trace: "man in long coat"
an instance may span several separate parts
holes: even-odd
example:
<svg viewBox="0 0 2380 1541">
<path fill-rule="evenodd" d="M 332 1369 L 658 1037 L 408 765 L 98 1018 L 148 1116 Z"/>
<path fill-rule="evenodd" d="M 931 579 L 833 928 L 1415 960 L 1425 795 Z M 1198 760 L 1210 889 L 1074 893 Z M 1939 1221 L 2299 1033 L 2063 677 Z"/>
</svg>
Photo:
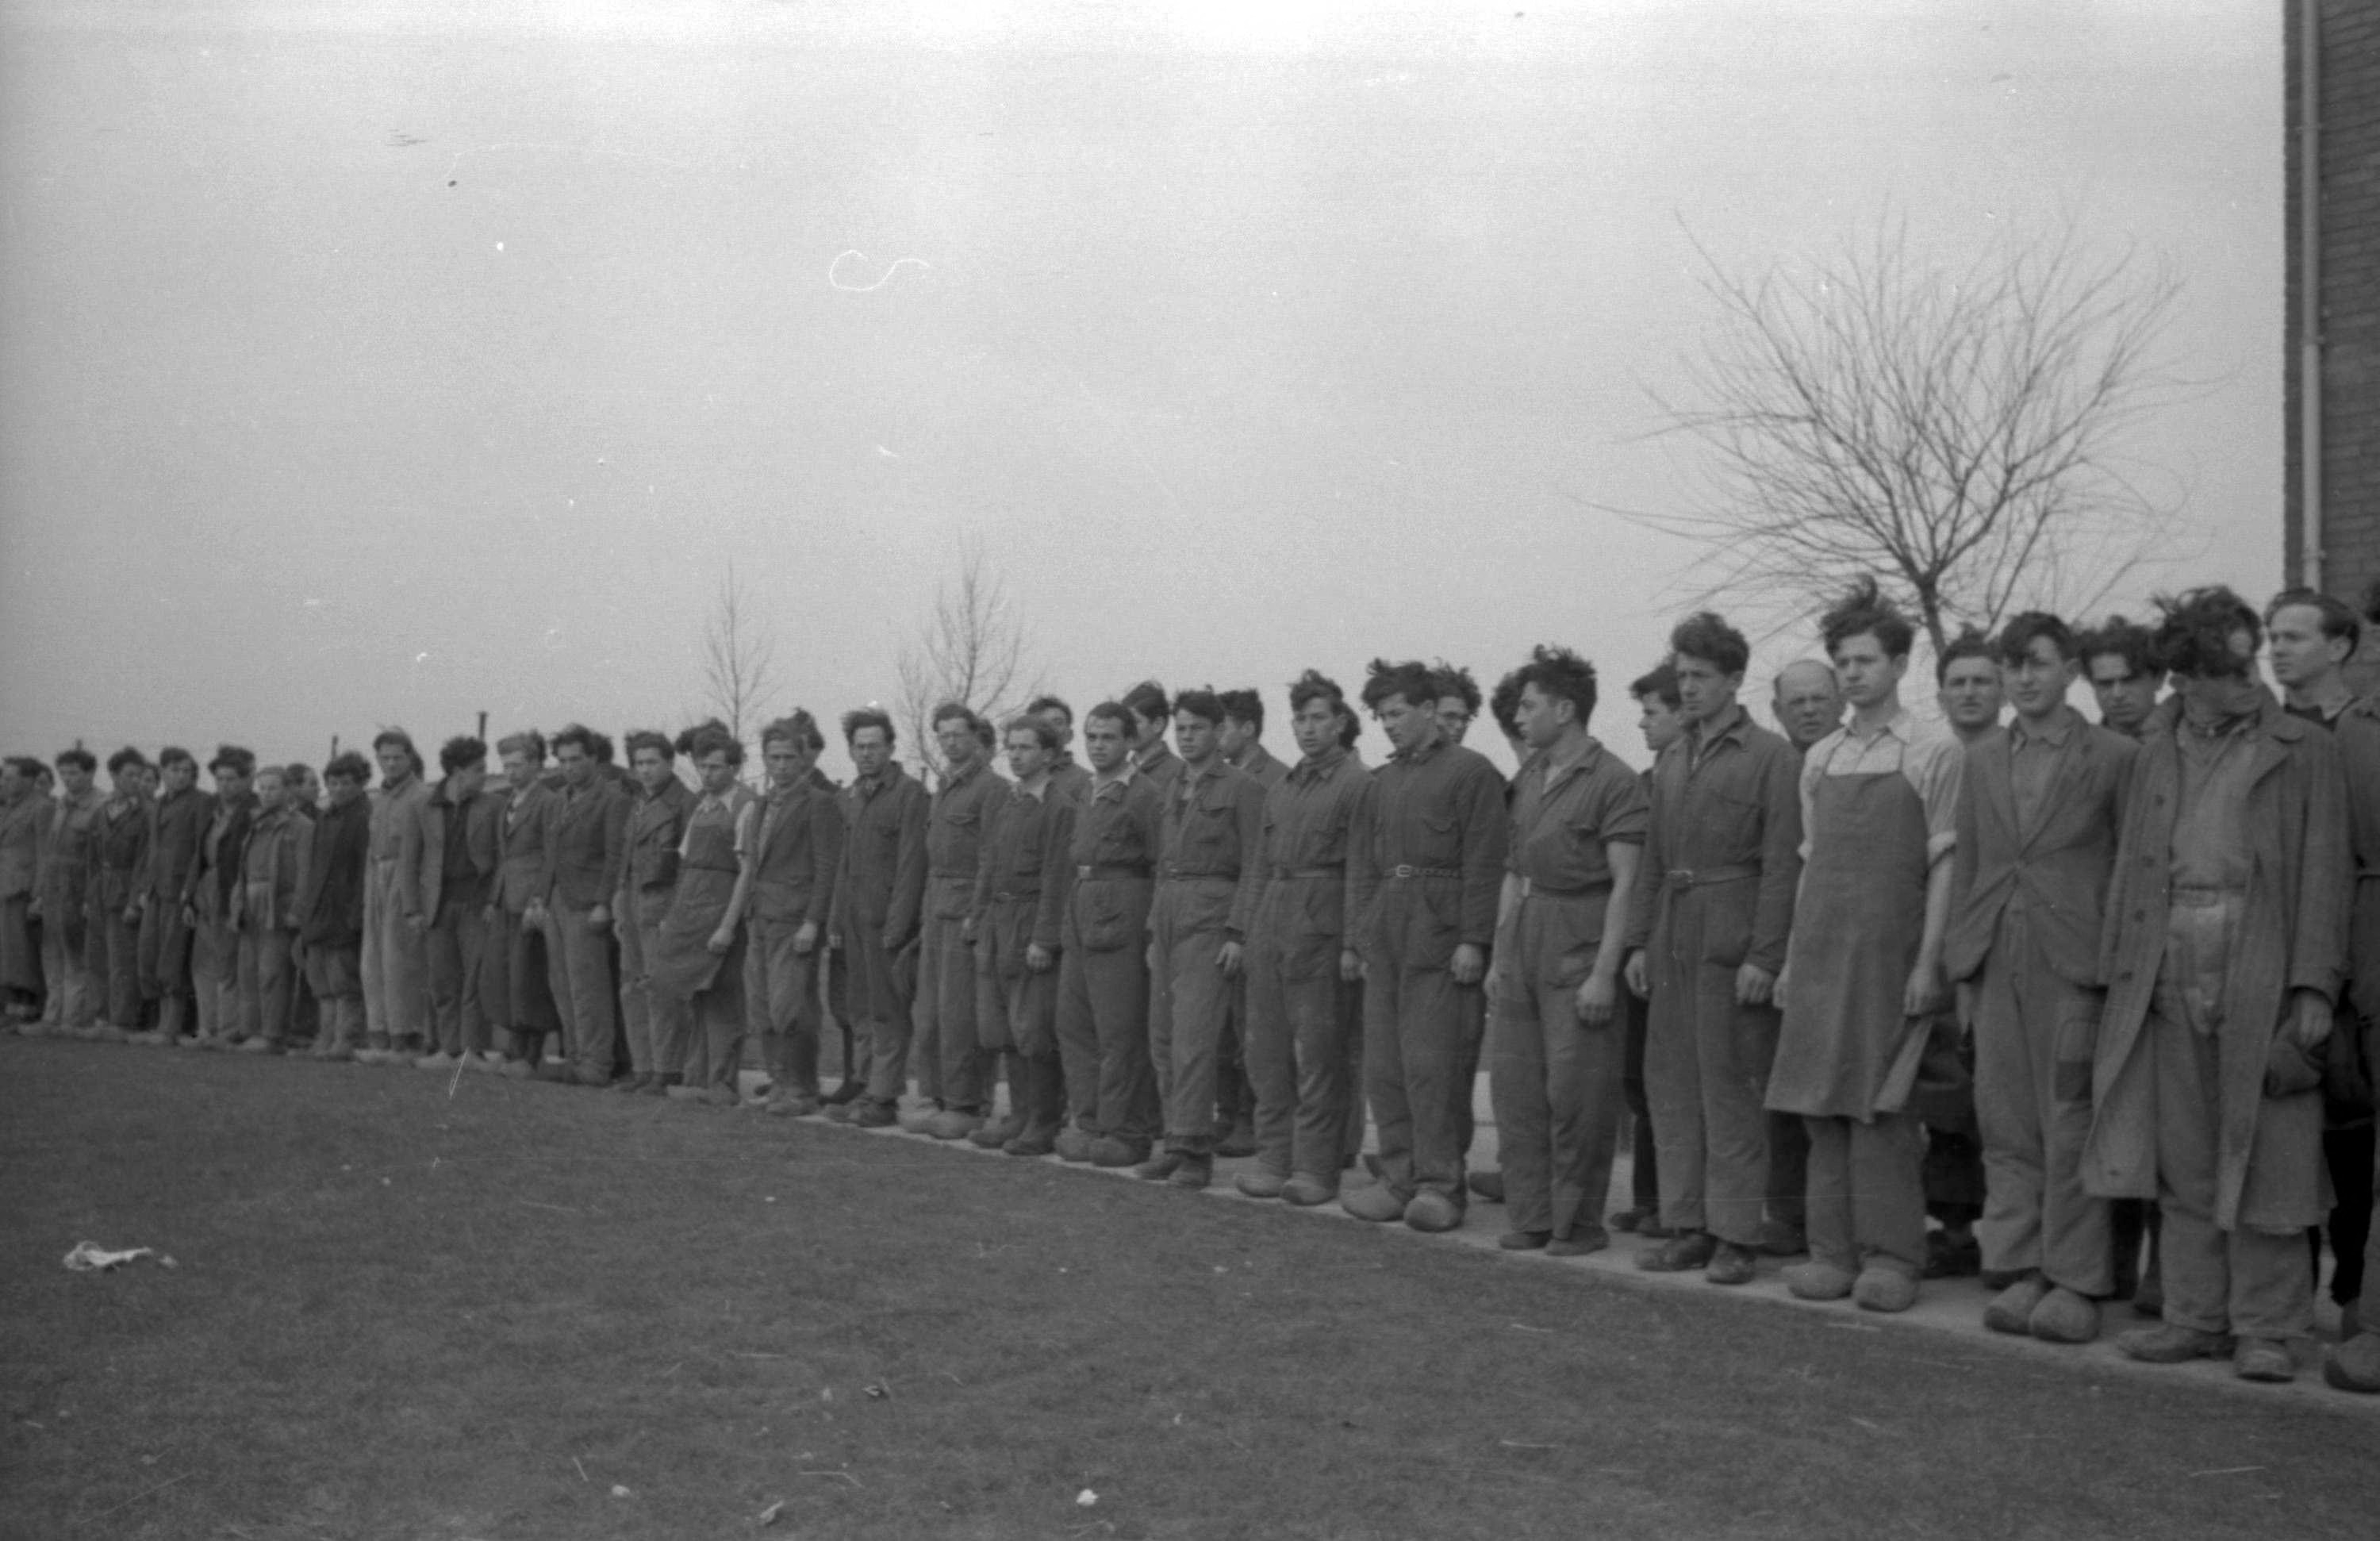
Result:
<svg viewBox="0 0 2380 1541">
<path fill-rule="evenodd" d="M 2121 1335 L 2117 1346 L 2131 1357 L 2158 1364 L 2228 1355 L 2243 1379 L 2284 1381 L 2294 1374 L 2288 1341 L 2312 1328 L 2312 1287 L 2301 1232 L 2321 1219 L 2321 1059 L 2345 967 L 2349 830 L 2338 748 L 2328 734 L 2287 715 L 2252 673 L 2262 629 L 2255 613 L 2228 589 L 2215 587 L 2167 601 L 2157 643 L 2178 690 L 2149 720 L 2129 783 L 2100 968 L 2108 991 L 2091 1072 L 2094 1117 L 2083 1158 L 2088 1191 L 2105 1197 L 2156 1197 L 2163 1215 L 2164 1322 Z"/>
</svg>

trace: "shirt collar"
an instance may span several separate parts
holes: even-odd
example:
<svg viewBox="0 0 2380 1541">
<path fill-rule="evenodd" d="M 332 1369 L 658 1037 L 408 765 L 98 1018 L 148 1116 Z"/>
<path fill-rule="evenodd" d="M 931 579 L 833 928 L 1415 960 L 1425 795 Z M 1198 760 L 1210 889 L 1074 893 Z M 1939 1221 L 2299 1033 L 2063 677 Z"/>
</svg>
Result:
<svg viewBox="0 0 2380 1541">
<path fill-rule="evenodd" d="M 2054 749 L 2063 748 L 2082 719 L 2070 705 L 2060 703 L 2046 725 L 2035 729 L 2021 715 L 2013 719 L 2007 729 L 2013 744 L 2021 745 L 2031 742 L 2044 743 Z"/>
<path fill-rule="evenodd" d="M 1856 715 L 1847 720 L 1840 731 L 1848 740 L 1865 745 L 1888 734 L 1906 744 L 1913 743 L 1916 723 L 1912 712 L 1904 704 L 1872 733 L 1864 735 L 1858 731 Z"/>
<path fill-rule="evenodd" d="M 1725 712 L 1712 722 L 1698 725 L 1697 729 L 1689 730 L 1698 750 L 1717 742 L 1729 741 L 1741 745 L 1751 724 L 1750 717 L 1739 701 L 1730 704 Z"/>
<path fill-rule="evenodd" d="M 1303 782 L 1328 780 L 1349 759 L 1349 751 L 1345 746 L 1334 745 L 1320 755 L 1301 759 L 1289 772 L 1291 778 Z"/>
<path fill-rule="evenodd" d="M 1019 799 L 1028 798 L 1036 802 L 1045 802 L 1052 782 L 1051 774 L 1046 772 L 1036 780 L 1017 782 L 1014 786 L 1013 795 Z"/>
</svg>

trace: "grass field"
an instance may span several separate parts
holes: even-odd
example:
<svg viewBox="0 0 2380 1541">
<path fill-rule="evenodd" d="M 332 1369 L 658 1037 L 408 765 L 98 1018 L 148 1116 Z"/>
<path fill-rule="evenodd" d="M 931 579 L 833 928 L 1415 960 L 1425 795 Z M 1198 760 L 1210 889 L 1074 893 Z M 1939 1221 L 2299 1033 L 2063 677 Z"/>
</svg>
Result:
<svg viewBox="0 0 2380 1541">
<path fill-rule="evenodd" d="M 1843 1330 L 1840 1319 L 1701 1294 L 1654 1292 L 1249 1204 L 1219 1202 L 1040 1163 L 967 1159 L 919 1141 L 530 1083 L 0 1039 L 0 1534 L 11 1537 L 900 1537 L 1976 1536 L 2357 1536 L 2380 1531 L 2380 1450 L 2368 1417 L 2035 1363 L 1915 1333 Z M 93 1277 L 59 1266 L 79 1239 L 171 1255 Z"/>
</svg>

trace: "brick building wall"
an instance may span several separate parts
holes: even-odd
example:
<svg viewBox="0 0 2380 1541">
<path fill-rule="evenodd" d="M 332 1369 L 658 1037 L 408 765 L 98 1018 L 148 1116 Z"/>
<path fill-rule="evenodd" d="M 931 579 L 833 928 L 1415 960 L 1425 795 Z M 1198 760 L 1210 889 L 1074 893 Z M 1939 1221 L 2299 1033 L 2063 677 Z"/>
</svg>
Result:
<svg viewBox="0 0 2380 1541">
<path fill-rule="evenodd" d="M 2319 137 L 2319 295 L 2315 297 L 2322 340 L 2322 588 L 2357 603 L 2380 576 L 2380 5 L 2371 0 L 2313 0 L 2319 59 L 2315 84 Z M 2301 175 L 2304 55 L 2301 0 L 2285 0 L 2287 184 L 2285 549 L 2287 582 L 2299 582 L 2312 526 L 2306 516 L 2301 428 L 2306 406 L 2301 373 L 2303 306 Z M 2368 641 L 2358 662 L 2364 685 L 2380 684 L 2380 646 Z"/>
</svg>

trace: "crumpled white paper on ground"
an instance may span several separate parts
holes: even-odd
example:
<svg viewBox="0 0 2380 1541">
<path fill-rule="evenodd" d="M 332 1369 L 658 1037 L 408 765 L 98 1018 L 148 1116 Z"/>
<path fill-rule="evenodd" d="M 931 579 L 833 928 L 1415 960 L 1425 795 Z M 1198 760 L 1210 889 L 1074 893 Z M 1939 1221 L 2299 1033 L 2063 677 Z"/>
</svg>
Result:
<svg viewBox="0 0 2380 1541">
<path fill-rule="evenodd" d="M 70 1271 L 86 1272 L 105 1271 L 140 1257 L 155 1256 L 153 1249 L 143 1247 L 116 1251 L 108 1251 L 87 1240 L 79 1242 L 64 1256 L 64 1266 Z M 171 1259 L 160 1258 L 161 1263 L 171 1266 Z"/>
</svg>

